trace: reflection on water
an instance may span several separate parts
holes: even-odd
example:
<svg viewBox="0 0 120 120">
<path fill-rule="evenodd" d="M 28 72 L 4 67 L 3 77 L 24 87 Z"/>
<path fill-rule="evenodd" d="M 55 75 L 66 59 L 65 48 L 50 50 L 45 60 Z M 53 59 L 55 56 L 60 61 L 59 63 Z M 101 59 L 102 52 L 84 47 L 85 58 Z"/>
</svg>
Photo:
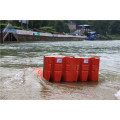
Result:
<svg viewBox="0 0 120 120">
<path fill-rule="evenodd" d="M 79 42 L 42 42 L 28 43 L 24 43 L 4 44 L 0 45 L 0 99 L 117 99 L 115 95 L 120 89 L 120 41 L 81 41 Z M 33 68 L 38 68 L 43 66 L 43 56 L 64 56 L 87 57 L 93 57 L 95 56 L 100 57 L 100 67 L 99 82 L 97 83 L 91 82 L 65 83 L 50 83 L 43 79 L 38 78 L 36 74 L 32 72 Z"/>
</svg>

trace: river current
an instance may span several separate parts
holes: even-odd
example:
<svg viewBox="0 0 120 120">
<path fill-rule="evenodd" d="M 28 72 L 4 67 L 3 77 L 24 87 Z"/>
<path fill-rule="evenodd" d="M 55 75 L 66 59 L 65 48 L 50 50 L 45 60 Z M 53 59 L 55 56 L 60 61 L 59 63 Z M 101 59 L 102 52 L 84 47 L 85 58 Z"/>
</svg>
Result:
<svg viewBox="0 0 120 120">
<path fill-rule="evenodd" d="M 103 99 L 110 100 L 119 99 L 120 97 L 120 43 L 119 39 L 114 41 L 90 41 L 60 42 L 38 42 L 26 43 L 28 42 L 18 43 L 0 44 L 0 99 L 21 100 L 25 99 L 30 100 L 38 99 L 59 100 L 57 99 L 66 100 L 105 100 Z M 43 67 L 43 57 L 46 56 L 64 56 L 87 57 L 100 57 L 99 81 L 100 82 L 95 83 L 91 82 L 66 83 L 62 82 L 63 83 L 51 83 L 46 81 L 46 80 L 38 78 L 38 76 L 32 72 L 33 69 Z"/>
</svg>

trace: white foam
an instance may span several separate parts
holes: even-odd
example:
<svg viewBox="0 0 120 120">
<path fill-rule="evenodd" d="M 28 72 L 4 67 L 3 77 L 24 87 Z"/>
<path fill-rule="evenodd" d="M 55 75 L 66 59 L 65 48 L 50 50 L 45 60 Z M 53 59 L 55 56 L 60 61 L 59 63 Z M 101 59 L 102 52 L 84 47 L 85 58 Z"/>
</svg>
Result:
<svg viewBox="0 0 120 120">
<path fill-rule="evenodd" d="M 120 89 L 115 95 L 117 98 L 118 99 L 120 100 Z"/>
<path fill-rule="evenodd" d="M 39 89 L 37 88 L 42 89 L 44 87 L 48 88 L 49 90 L 51 87 L 49 89 L 50 84 L 49 86 L 49 82 L 48 84 L 45 80 L 39 78 L 36 74 L 33 73 L 33 69 L 31 68 L 28 68 L 24 69 L 25 70 L 19 72 L 16 74 L 11 78 L 4 82 L 4 87 L 9 89 L 9 90 L 14 88 L 23 87 L 23 88 L 30 87 L 34 89 Z"/>
<path fill-rule="evenodd" d="M 22 83 L 23 83 L 24 71 L 21 71 L 16 74 L 11 78 L 4 82 L 4 87 L 6 87 L 10 89 L 17 87 L 17 85 L 12 85 L 14 84 L 18 84 L 18 85 Z"/>
<path fill-rule="evenodd" d="M 5 80 L 4 84 L 8 84 L 16 82 L 19 83 L 23 83 L 24 82 L 23 79 L 25 75 L 25 72 L 29 70 L 30 69 L 32 68 L 28 68 L 24 70 L 19 72 L 12 77 L 6 81 Z"/>
</svg>

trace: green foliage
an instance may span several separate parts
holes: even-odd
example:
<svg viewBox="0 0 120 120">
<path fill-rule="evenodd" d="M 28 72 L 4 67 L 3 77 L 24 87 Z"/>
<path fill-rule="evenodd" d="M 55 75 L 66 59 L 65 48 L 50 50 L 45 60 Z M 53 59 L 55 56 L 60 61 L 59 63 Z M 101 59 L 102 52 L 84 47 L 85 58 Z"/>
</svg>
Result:
<svg viewBox="0 0 120 120">
<path fill-rule="evenodd" d="M 50 26 L 54 28 L 55 28 L 56 24 L 56 20 L 49 20 L 48 22 L 48 26 Z"/>
<path fill-rule="evenodd" d="M 70 30 L 67 23 L 65 23 L 64 26 L 64 31 L 65 33 L 69 33 L 70 31 Z"/>
<path fill-rule="evenodd" d="M 56 33 L 55 29 L 53 27 L 45 26 L 46 27 L 42 27 L 39 29 L 49 33 Z"/>
<path fill-rule="evenodd" d="M 63 20 L 59 21 L 61 20 L 57 21 L 56 22 L 56 27 L 55 27 L 57 32 L 63 33 L 61 32 L 69 33 L 70 31 L 70 30 L 67 23 L 65 22 L 67 21 L 61 21 Z"/>
<path fill-rule="evenodd" d="M 72 22 L 76 23 L 76 26 L 83 24 L 87 24 L 94 25 L 95 27 L 91 29 L 94 31 L 98 31 L 96 32 L 104 36 L 108 37 L 108 35 L 115 35 L 120 34 L 120 20 L 33 20 L 29 20 L 29 24 L 28 28 L 32 30 L 34 28 L 40 29 L 45 31 L 48 32 L 54 33 L 58 32 L 62 33 L 63 32 L 68 33 L 72 33 L 75 31 L 70 30 L 68 26 L 68 24 L 70 21 L 74 21 Z M 22 28 L 20 28 L 21 24 L 18 20 L 9 20 L 9 24 L 10 22 L 13 26 L 17 26 L 13 28 L 20 29 Z M 1 23 L 3 23 L 6 28 L 7 23 L 5 25 L 6 21 L 1 21 Z M 26 29 L 26 24 L 23 24 L 23 28 Z"/>
<path fill-rule="evenodd" d="M 58 32 L 53 32 L 53 34 L 58 34 Z"/>
<path fill-rule="evenodd" d="M 91 30 L 93 30 L 98 31 L 96 32 L 105 36 L 108 34 L 120 34 L 120 20 L 77 20 L 73 21 L 78 25 L 83 24 L 88 24 L 93 25 L 96 27 Z"/>
<path fill-rule="evenodd" d="M 62 20 L 58 20 L 56 24 L 56 31 L 61 33 L 64 32 L 64 22 Z"/>
<path fill-rule="evenodd" d="M 111 35 L 112 40 L 120 40 L 120 34 L 116 35 L 118 34 L 114 35 Z"/>
<path fill-rule="evenodd" d="M 112 40 L 112 39 L 111 35 L 108 35 L 104 36 L 103 34 L 102 39 L 107 40 Z"/>
<path fill-rule="evenodd" d="M 15 29 L 21 29 L 21 27 L 15 26 L 12 27 Z M 0 24 L 1 25 L 2 25 L 4 29 L 8 24 Z"/>
<path fill-rule="evenodd" d="M 113 21 L 111 25 L 111 34 L 120 34 L 120 21 Z"/>
<path fill-rule="evenodd" d="M 8 22 L 14 26 L 20 26 L 22 24 L 17 20 L 11 20 Z"/>
<path fill-rule="evenodd" d="M 7 25 L 8 24 L 0 24 L 0 27 L 1 25 L 4 29 Z"/>
<path fill-rule="evenodd" d="M 68 33 L 68 35 L 72 35 L 72 33 Z"/>
<path fill-rule="evenodd" d="M 120 40 L 120 35 L 116 35 L 118 34 L 114 35 L 110 35 L 102 36 L 102 39 L 107 40 Z"/>
<path fill-rule="evenodd" d="M 21 30 L 22 28 L 17 26 L 13 26 L 14 29 L 18 29 Z"/>
<path fill-rule="evenodd" d="M 29 21 L 29 27 L 32 28 L 37 28 L 37 29 L 41 27 L 43 23 L 43 21 L 41 20 L 33 20 Z"/>
</svg>

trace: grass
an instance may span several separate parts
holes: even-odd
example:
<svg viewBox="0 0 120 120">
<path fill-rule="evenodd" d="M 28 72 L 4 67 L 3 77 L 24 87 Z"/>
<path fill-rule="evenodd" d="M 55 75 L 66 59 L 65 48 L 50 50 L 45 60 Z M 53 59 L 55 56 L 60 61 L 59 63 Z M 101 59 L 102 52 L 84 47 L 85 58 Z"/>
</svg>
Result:
<svg viewBox="0 0 120 120">
<path fill-rule="evenodd" d="M 120 40 L 120 35 L 111 35 L 111 39 L 114 40 Z"/>
<path fill-rule="evenodd" d="M 114 35 L 110 35 L 102 36 L 102 39 L 107 40 L 120 40 L 120 35 L 118 34 Z"/>
</svg>

